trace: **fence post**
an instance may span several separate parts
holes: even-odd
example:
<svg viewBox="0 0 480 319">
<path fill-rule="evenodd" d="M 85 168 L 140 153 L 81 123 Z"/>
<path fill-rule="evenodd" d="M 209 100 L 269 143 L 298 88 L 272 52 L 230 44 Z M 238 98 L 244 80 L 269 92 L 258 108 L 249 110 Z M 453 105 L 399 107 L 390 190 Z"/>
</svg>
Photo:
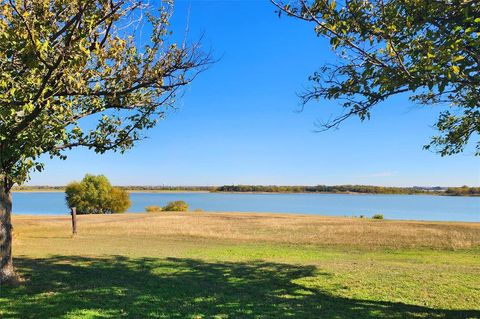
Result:
<svg viewBox="0 0 480 319">
<path fill-rule="evenodd" d="M 72 207 L 71 209 L 72 223 L 72 231 L 73 235 L 77 234 L 77 228 L 76 211 L 76 207 Z"/>
</svg>

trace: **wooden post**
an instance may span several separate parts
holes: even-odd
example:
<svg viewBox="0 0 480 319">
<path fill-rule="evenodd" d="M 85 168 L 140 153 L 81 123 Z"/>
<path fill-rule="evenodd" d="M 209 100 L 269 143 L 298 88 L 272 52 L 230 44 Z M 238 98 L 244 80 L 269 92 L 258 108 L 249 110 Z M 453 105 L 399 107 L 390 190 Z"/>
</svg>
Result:
<svg viewBox="0 0 480 319">
<path fill-rule="evenodd" d="M 72 223 L 72 229 L 73 235 L 77 234 L 77 228 L 76 211 L 76 207 L 72 207 L 71 209 Z"/>
</svg>

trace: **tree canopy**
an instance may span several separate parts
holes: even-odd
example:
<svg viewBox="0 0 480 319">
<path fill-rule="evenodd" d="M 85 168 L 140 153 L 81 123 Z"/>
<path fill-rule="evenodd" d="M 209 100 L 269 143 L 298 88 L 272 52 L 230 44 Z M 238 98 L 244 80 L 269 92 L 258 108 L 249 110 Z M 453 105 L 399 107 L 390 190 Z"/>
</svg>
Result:
<svg viewBox="0 0 480 319">
<path fill-rule="evenodd" d="M 411 101 L 425 105 L 440 105 L 438 121 L 434 124 L 439 133 L 424 147 L 436 151 L 443 156 L 462 152 L 471 139 L 477 139 L 475 155 L 480 155 L 480 142 L 478 138 L 480 129 L 480 4 L 473 0 L 349 0 L 345 1 L 325 0 L 308 0 L 282 1 L 271 0 L 279 9 L 279 15 L 283 13 L 312 23 L 317 36 L 329 38 L 331 47 L 337 54 L 339 62 L 334 64 L 325 64 L 309 78 L 312 86 L 300 95 L 302 106 L 313 100 L 339 100 L 343 108 L 340 115 L 320 124 L 320 130 L 334 128 L 350 117 L 357 116 L 362 120 L 369 119 L 373 108 L 390 97 L 402 93 L 409 94 Z"/>
<path fill-rule="evenodd" d="M 75 182 L 68 184 L 65 191 L 66 195 L 66 200 L 69 207 L 76 207 L 78 214 L 98 214 L 119 213 L 123 213 L 130 207 L 131 203 L 127 192 L 118 188 L 113 187 L 105 176 L 101 175 L 96 176 L 87 174 L 81 182 Z"/>
<path fill-rule="evenodd" d="M 0 174 L 7 190 L 15 183 L 23 183 L 31 170 L 42 170 L 43 165 L 38 158 L 43 154 L 64 159 L 66 150 L 79 146 L 86 147 L 100 153 L 110 150 L 123 151 L 133 146 L 134 142 L 143 137 L 142 131 L 154 126 L 158 120 L 164 117 L 168 108 L 174 106 L 176 91 L 190 82 L 210 64 L 210 57 L 200 49 L 199 44 L 175 43 L 170 40 L 169 20 L 172 13 L 172 1 L 163 1 L 156 8 L 147 1 L 135 0 L 96 0 L 92 1 L 70 0 L 8 0 L 0 3 Z"/>
<path fill-rule="evenodd" d="M 66 159 L 66 150 L 78 147 L 86 147 L 98 153 L 103 153 L 110 150 L 123 152 L 143 137 L 144 130 L 151 128 L 166 115 L 166 111 L 174 105 L 177 92 L 191 81 L 211 63 L 210 55 L 202 51 L 198 43 L 189 44 L 185 38 L 180 44 L 172 40 L 169 20 L 173 11 L 173 1 L 121 0 L 6 0 L 0 2 L 0 283 L 15 278 L 12 257 L 11 188 L 26 181 L 32 170 L 42 171 L 41 155 Z M 128 200 L 118 191 L 111 192 L 120 199 L 110 203 L 120 205 L 109 210 L 122 210 Z M 73 185 L 72 190 L 81 186 Z"/>
</svg>

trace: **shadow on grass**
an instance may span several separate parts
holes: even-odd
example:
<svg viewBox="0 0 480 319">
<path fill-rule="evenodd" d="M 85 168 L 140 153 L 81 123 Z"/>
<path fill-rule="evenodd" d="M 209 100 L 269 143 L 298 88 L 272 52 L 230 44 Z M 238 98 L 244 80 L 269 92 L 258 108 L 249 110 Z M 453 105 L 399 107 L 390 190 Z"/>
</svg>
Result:
<svg viewBox="0 0 480 319">
<path fill-rule="evenodd" d="M 209 263 L 197 260 L 172 258 L 162 259 L 147 258 L 131 259 L 125 257 L 90 258 L 58 256 L 46 259 L 16 259 L 16 266 L 27 279 L 25 286 L 4 288 L 0 292 L 0 317 L 9 318 L 215 318 L 417 318 L 480 318 L 480 311 L 442 310 L 396 303 L 349 299 L 331 295 L 320 290 L 307 288 L 295 283 L 296 279 L 312 276 L 331 276 L 326 273 L 319 273 L 314 266 L 299 266 L 261 262 L 237 263 Z"/>
</svg>

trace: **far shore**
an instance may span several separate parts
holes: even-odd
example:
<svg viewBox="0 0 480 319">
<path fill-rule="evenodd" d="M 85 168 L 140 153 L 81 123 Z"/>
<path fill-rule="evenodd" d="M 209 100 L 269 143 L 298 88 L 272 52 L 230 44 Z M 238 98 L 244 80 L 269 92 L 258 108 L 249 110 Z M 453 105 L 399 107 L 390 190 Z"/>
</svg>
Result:
<svg viewBox="0 0 480 319">
<path fill-rule="evenodd" d="M 132 193 L 210 193 L 210 191 L 206 191 L 182 190 L 132 190 L 126 189 L 127 192 Z M 29 189 L 27 190 L 12 190 L 13 193 L 64 193 L 65 189 Z"/>
<path fill-rule="evenodd" d="M 195 190 L 163 190 L 147 189 L 143 190 L 135 189 L 124 189 L 130 193 L 197 193 L 240 194 L 259 194 L 263 195 L 274 194 L 308 194 L 319 195 L 323 194 L 336 195 L 402 195 L 415 195 L 438 196 L 461 197 L 480 197 L 480 195 L 473 194 L 459 195 L 453 194 L 449 194 L 442 192 L 416 193 L 409 194 L 401 193 L 372 193 L 350 192 L 251 192 L 243 192 L 233 191 L 229 192 L 221 191 Z M 65 189 L 14 189 L 11 193 L 61 193 L 65 192 Z"/>
</svg>

